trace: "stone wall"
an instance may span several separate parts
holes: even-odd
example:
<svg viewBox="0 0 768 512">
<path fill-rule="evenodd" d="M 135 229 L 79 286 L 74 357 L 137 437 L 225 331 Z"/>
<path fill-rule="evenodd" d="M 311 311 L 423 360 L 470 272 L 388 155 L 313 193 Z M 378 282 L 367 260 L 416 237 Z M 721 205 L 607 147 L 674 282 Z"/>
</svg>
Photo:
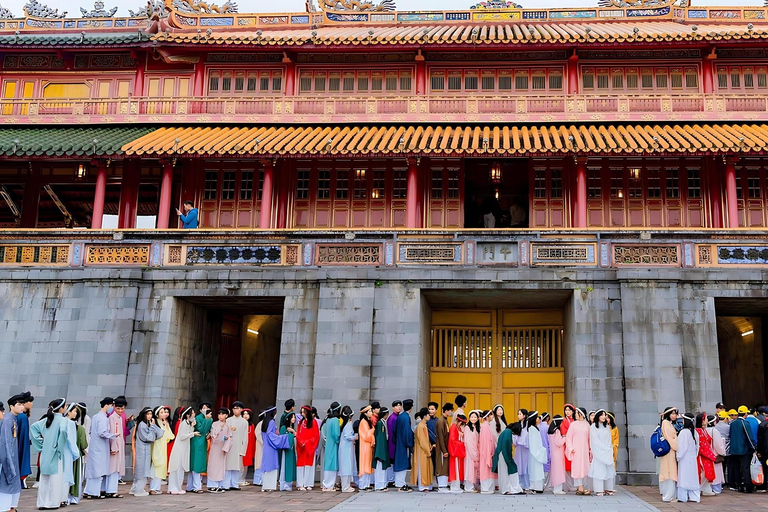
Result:
<svg viewBox="0 0 768 512">
<path fill-rule="evenodd" d="M 0 393 L 10 394 L 29 388 L 39 399 L 37 409 L 58 395 L 85 401 L 93 407 L 102 396 L 126 394 L 133 410 L 145 405 L 172 404 L 215 398 L 218 359 L 217 342 L 222 313 L 216 307 L 278 297 L 283 303 L 276 403 L 291 397 L 299 404 L 312 402 L 322 413 L 333 399 L 357 407 L 369 401 L 411 397 L 423 404 L 429 393 L 430 317 L 433 298 L 451 290 L 472 290 L 475 298 L 490 290 L 512 294 L 517 290 L 534 290 L 543 297 L 552 289 L 569 293 L 565 309 L 566 400 L 588 408 L 604 407 L 615 412 L 622 433 L 619 470 L 631 483 L 652 481 L 656 466 L 648 448 L 648 438 L 663 406 L 674 405 L 683 410 L 709 410 L 721 397 L 714 297 L 768 297 L 761 271 L 664 269 L 645 270 L 479 269 L 324 269 L 286 270 L 264 268 L 257 270 L 108 270 L 104 269 L 0 270 L 0 354 L 4 367 L 0 375 Z"/>
</svg>

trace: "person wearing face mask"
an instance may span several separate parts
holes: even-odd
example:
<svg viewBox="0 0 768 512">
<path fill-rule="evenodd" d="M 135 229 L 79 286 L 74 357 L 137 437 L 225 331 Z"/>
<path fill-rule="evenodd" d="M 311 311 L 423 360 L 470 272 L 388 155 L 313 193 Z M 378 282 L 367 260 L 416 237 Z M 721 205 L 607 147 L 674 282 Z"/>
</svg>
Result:
<svg viewBox="0 0 768 512">
<path fill-rule="evenodd" d="M 119 477 L 119 473 L 110 471 L 110 455 L 112 450 L 111 445 L 113 441 L 122 437 L 122 430 L 110 430 L 110 423 L 107 415 L 114 411 L 114 398 L 106 397 L 100 402 L 101 410 L 91 418 L 91 435 L 85 473 L 86 483 L 84 490 L 84 499 L 99 499 L 102 491 L 116 496 Z"/>
<path fill-rule="evenodd" d="M 436 443 L 435 452 L 436 471 L 435 474 L 437 480 L 438 492 L 449 492 L 448 486 L 449 472 L 450 467 L 449 462 L 449 437 L 448 419 L 453 415 L 454 405 L 451 403 L 446 403 L 442 408 L 442 414 L 437 420 L 435 426 Z"/>
</svg>

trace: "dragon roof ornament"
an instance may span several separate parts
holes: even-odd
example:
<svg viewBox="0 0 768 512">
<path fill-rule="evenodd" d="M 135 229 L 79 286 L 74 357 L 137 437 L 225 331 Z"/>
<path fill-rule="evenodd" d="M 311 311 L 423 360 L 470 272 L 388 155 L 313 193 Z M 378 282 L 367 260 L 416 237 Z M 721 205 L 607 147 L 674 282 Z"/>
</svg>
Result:
<svg viewBox="0 0 768 512">
<path fill-rule="evenodd" d="M 320 0 L 320 6 L 322 10 L 337 11 L 358 11 L 381 12 L 390 12 L 396 10 L 395 0 L 380 0 L 380 2 L 375 4 L 368 0 Z"/>
<path fill-rule="evenodd" d="M 42 4 L 37 0 L 28 0 L 23 8 L 27 16 L 39 18 L 60 19 L 65 18 L 67 13 L 66 11 L 59 13 L 58 9 L 54 9 Z"/>
<path fill-rule="evenodd" d="M 181 13 L 192 14 L 223 14 L 238 13 L 238 5 L 230 0 L 228 0 L 220 6 L 201 0 L 172 0 L 172 8 Z M 166 7 L 169 1 L 170 0 L 166 0 Z"/>
<path fill-rule="evenodd" d="M 135 10 L 128 10 L 130 17 L 143 17 L 150 18 L 154 15 L 164 18 L 168 16 L 168 11 L 164 7 L 164 0 L 148 0 L 146 5 Z"/>
<path fill-rule="evenodd" d="M 509 9 L 523 9 L 522 5 L 517 4 L 510 0 L 483 0 L 476 4 L 469 7 L 472 10 L 486 10 Z"/>
<path fill-rule="evenodd" d="M 0 19 L 13 19 L 14 17 L 13 13 L 8 9 L 3 7 L 0 4 Z"/>
<path fill-rule="evenodd" d="M 104 2 L 100 0 L 96 0 L 94 3 L 94 7 L 91 11 L 87 11 L 87 10 L 81 7 L 80 11 L 82 15 L 82 18 L 110 18 L 114 16 L 118 9 L 118 7 L 114 7 L 109 10 L 108 11 L 104 9 Z"/>
</svg>

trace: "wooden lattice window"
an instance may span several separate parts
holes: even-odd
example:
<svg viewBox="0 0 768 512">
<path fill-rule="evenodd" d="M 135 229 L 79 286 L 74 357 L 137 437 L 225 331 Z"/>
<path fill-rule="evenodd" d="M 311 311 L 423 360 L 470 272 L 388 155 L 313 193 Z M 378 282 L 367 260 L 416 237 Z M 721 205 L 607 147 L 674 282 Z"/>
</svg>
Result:
<svg viewBox="0 0 768 512">
<path fill-rule="evenodd" d="M 514 91 L 520 93 L 544 94 L 548 91 L 557 92 L 563 92 L 563 68 L 543 68 L 483 69 L 430 69 L 430 91 L 435 92 L 449 92 L 453 93 L 481 91 L 485 93 L 493 93 L 503 91 Z"/>
<path fill-rule="evenodd" d="M 278 94 L 282 92 L 282 70 L 276 69 L 254 70 L 220 69 L 211 69 L 208 75 L 208 94 L 215 96 L 234 96 L 260 94 Z"/>
<path fill-rule="evenodd" d="M 636 93 L 643 92 L 647 93 L 660 92 L 691 92 L 698 91 L 698 68 L 694 67 L 621 67 L 607 68 L 584 66 L 582 70 L 582 87 L 585 92 L 606 93 Z"/>
<path fill-rule="evenodd" d="M 366 70 L 343 71 L 339 70 L 321 71 L 305 70 L 299 71 L 299 92 L 309 94 L 367 94 L 371 93 L 400 94 L 412 92 L 412 71 L 403 69 L 382 71 Z"/>
<path fill-rule="evenodd" d="M 716 69 L 717 81 L 716 79 L 718 90 L 724 92 L 749 92 L 768 89 L 768 67 L 764 66 L 727 66 L 719 65 Z"/>
</svg>

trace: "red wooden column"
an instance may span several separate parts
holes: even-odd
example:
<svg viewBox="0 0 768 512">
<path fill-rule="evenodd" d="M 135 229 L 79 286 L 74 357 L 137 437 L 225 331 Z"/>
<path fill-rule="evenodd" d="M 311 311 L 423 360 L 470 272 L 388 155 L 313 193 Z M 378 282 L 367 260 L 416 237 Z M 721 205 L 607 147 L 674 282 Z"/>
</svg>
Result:
<svg viewBox="0 0 768 512">
<path fill-rule="evenodd" d="M 285 83 L 284 96 L 294 96 L 295 92 L 295 64 L 285 52 L 282 61 L 285 66 Z"/>
<path fill-rule="evenodd" d="M 41 184 L 40 168 L 39 164 L 35 163 L 30 165 L 30 173 L 27 181 L 24 187 L 24 192 L 21 209 L 20 228 L 36 228 L 38 220 L 40 195 L 42 183 Z"/>
<path fill-rule="evenodd" d="M 578 60 L 578 56 L 574 53 L 568 60 L 567 70 L 568 76 L 568 94 L 579 94 Z"/>
<path fill-rule="evenodd" d="M 735 165 L 738 160 L 738 157 L 732 156 L 725 157 L 726 200 L 728 212 L 728 228 L 739 228 L 736 178 Z"/>
<path fill-rule="evenodd" d="M 97 170 L 96 183 L 93 207 L 91 229 L 101 229 L 102 227 L 105 200 L 107 176 L 107 167 L 105 162 L 99 162 L 97 165 Z"/>
<path fill-rule="evenodd" d="M 261 194 L 261 200 L 259 226 L 260 229 L 271 229 L 271 223 L 272 199 L 273 190 L 274 168 L 272 159 L 268 159 L 263 162 L 264 168 L 264 176 Z"/>
<path fill-rule="evenodd" d="M 712 157 L 705 157 L 704 160 L 706 168 L 708 171 L 708 192 L 710 200 L 711 210 L 711 226 L 715 228 L 723 228 L 722 192 L 721 177 L 718 172 L 716 163 Z"/>
<path fill-rule="evenodd" d="M 419 206 L 420 202 L 418 199 L 419 190 L 418 177 L 418 166 L 416 158 L 408 158 L 408 167 L 406 187 L 406 228 L 419 228 Z"/>
<path fill-rule="evenodd" d="M 427 90 L 427 83 L 426 64 L 425 59 L 419 50 L 415 60 L 416 60 L 416 95 L 425 95 Z"/>
<path fill-rule="evenodd" d="M 142 97 L 144 94 L 145 59 L 143 52 L 137 59 L 137 65 L 136 74 L 134 79 L 133 96 L 135 98 Z"/>
<path fill-rule="evenodd" d="M 710 94 L 714 93 L 714 87 L 713 64 L 712 60 L 709 55 L 702 60 L 702 89 L 704 94 Z"/>
<path fill-rule="evenodd" d="M 281 229 L 285 229 L 287 224 L 289 193 L 289 188 L 293 186 L 293 181 L 290 179 L 289 172 L 295 172 L 293 168 L 289 167 L 287 163 L 284 160 L 281 164 L 282 172 L 279 174 L 276 182 L 277 186 L 277 198 L 276 213 L 277 217 L 276 224 L 276 228 Z"/>
<path fill-rule="evenodd" d="M 587 175 L 586 171 L 587 157 L 576 157 L 575 189 L 574 212 L 574 227 L 579 228 L 587 228 Z"/>
<path fill-rule="evenodd" d="M 135 161 L 131 161 L 124 164 L 118 214 L 118 229 L 130 228 L 134 228 L 136 224 L 139 182 L 140 182 L 140 164 Z"/>
<path fill-rule="evenodd" d="M 173 160 L 162 160 L 163 168 L 161 182 L 157 221 L 156 225 L 158 229 L 168 229 L 170 216 L 173 181 Z"/>
</svg>

